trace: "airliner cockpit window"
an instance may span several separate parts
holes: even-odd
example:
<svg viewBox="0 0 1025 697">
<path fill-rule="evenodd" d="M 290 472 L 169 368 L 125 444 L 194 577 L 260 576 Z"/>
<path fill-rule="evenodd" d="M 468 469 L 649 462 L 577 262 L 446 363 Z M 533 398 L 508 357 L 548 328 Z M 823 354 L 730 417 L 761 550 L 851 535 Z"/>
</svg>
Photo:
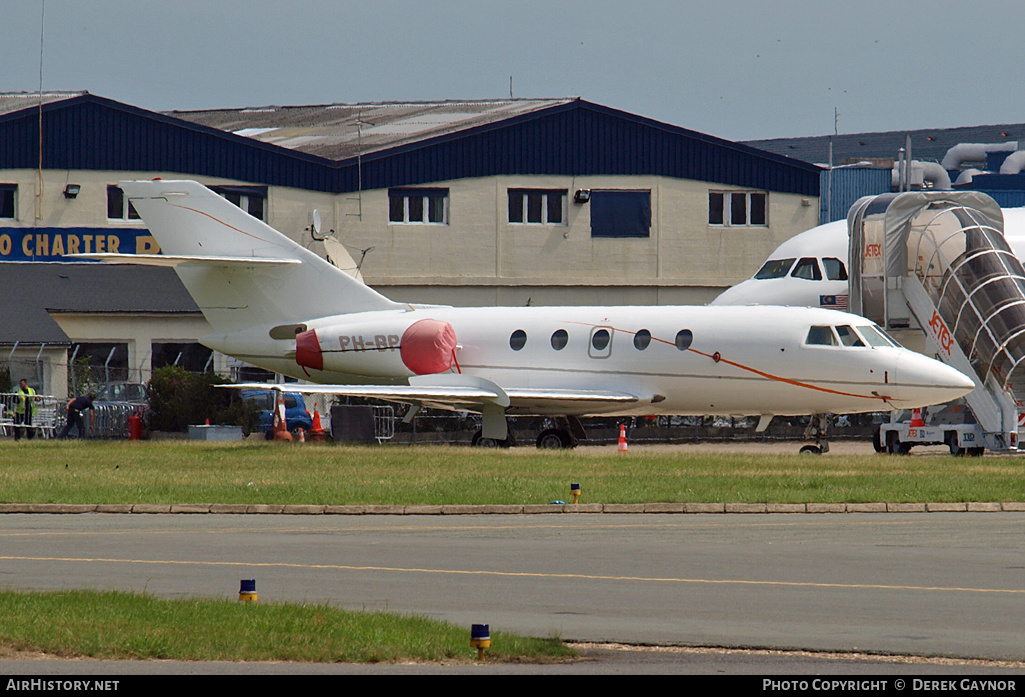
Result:
<svg viewBox="0 0 1025 697">
<path fill-rule="evenodd" d="M 841 325 L 836 327 L 841 342 L 843 346 L 863 347 L 866 345 L 850 325 Z"/>
<path fill-rule="evenodd" d="M 869 345 L 875 347 L 896 347 L 900 345 L 888 338 L 881 330 L 874 326 L 859 326 L 857 329 Z"/>
<path fill-rule="evenodd" d="M 822 261 L 827 280 L 844 281 L 849 280 L 845 266 L 842 261 L 836 258 L 823 258 Z"/>
<path fill-rule="evenodd" d="M 791 259 L 773 260 L 768 260 L 759 271 L 755 274 L 754 279 L 761 280 L 779 278 L 785 277 L 796 259 L 792 258 Z"/>
<path fill-rule="evenodd" d="M 802 258 L 797 264 L 791 274 L 792 277 L 810 280 L 818 281 L 822 279 L 821 273 L 816 258 Z"/>
<path fill-rule="evenodd" d="M 838 345 L 836 337 L 829 326 L 812 326 L 809 331 L 806 341 L 806 345 L 817 345 L 834 346 Z"/>
</svg>

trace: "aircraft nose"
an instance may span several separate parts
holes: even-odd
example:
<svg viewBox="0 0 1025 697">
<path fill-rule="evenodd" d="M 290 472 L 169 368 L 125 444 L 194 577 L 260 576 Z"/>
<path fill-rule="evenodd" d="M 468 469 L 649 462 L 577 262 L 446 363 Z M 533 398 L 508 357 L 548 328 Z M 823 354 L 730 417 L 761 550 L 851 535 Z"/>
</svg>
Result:
<svg viewBox="0 0 1025 697">
<path fill-rule="evenodd" d="M 913 408 L 950 402 L 971 392 L 975 387 L 973 380 L 956 369 L 931 358 L 905 349 L 897 359 L 896 379 L 901 389 L 907 391 L 903 401 L 908 403 L 901 404 L 901 408 Z"/>
<path fill-rule="evenodd" d="M 766 302 L 764 298 L 759 297 L 758 289 L 754 280 L 748 279 L 726 290 L 714 299 L 710 304 L 713 305 L 743 305 L 755 303 L 766 304 L 772 304 Z"/>
</svg>

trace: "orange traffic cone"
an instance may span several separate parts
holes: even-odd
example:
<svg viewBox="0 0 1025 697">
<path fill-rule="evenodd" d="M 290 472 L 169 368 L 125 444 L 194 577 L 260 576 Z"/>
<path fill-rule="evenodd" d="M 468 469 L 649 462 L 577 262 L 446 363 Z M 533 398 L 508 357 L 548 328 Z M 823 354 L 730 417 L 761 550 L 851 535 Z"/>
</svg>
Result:
<svg viewBox="0 0 1025 697">
<path fill-rule="evenodd" d="M 273 440 L 280 441 L 278 440 L 291 442 L 293 439 L 287 428 L 287 422 L 285 414 L 285 407 L 283 398 L 280 394 L 276 404 L 273 431 Z"/>
<path fill-rule="evenodd" d="M 301 428 L 300 427 L 299 432 L 298 442 L 303 443 L 307 442 L 306 441 L 305 434 L 305 430 Z"/>
<path fill-rule="evenodd" d="M 323 429 L 319 413 L 319 411 L 315 410 L 311 425 L 310 434 L 309 432 L 311 442 L 324 442 L 326 439 L 326 433 Z"/>
<path fill-rule="evenodd" d="M 626 437 L 626 429 L 625 424 L 621 424 L 620 434 L 618 441 L 618 452 L 623 453 L 628 452 L 628 447 Z"/>
<path fill-rule="evenodd" d="M 912 427 L 924 427 L 924 422 L 922 418 L 922 410 L 919 408 L 913 410 L 910 425 Z"/>
</svg>

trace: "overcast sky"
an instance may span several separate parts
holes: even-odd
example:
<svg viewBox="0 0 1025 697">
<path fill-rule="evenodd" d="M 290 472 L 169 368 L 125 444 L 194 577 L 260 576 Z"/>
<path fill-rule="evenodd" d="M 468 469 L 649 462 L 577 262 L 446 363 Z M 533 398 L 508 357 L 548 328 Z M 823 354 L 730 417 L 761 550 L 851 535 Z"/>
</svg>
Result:
<svg viewBox="0 0 1025 697">
<path fill-rule="evenodd" d="M 580 97 L 593 102 L 733 140 L 831 134 L 837 108 L 840 133 L 1024 122 L 1025 102 L 1022 37 L 1025 26 L 1025 4 L 1019 0 L 851 0 L 847 2 L 722 0 L 716 2 L 577 0 L 361 0 L 237 0 L 44 0 L 19 0 L 4 0 L 0 31 L 0 91 L 34 91 L 39 87 L 40 27 L 43 16 L 43 90 L 82 90 L 152 110 L 379 101 L 501 98 L 516 97 Z"/>
</svg>

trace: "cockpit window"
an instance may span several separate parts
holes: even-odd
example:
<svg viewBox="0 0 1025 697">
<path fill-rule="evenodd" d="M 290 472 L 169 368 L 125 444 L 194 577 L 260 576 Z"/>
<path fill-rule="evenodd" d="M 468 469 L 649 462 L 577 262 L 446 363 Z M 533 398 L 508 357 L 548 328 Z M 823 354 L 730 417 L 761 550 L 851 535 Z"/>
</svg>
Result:
<svg viewBox="0 0 1025 697">
<path fill-rule="evenodd" d="M 841 260 L 834 258 L 823 258 L 822 261 L 827 280 L 843 281 L 848 280 L 848 276 L 845 266 Z"/>
<path fill-rule="evenodd" d="M 851 327 L 847 325 L 841 325 L 836 327 L 837 332 L 839 336 L 841 344 L 845 346 L 864 347 L 865 343 Z"/>
<path fill-rule="evenodd" d="M 900 345 L 888 338 L 878 327 L 867 325 L 857 327 L 858 331 L 869 345 L 875 347 L 896 347 Z"/>
<path fill-rule="evenodd" d="M 821 272 L 815 258 L 802 258 L 793 269 L 791 276 L 797 278 L 818 281 L 822 279 Z"/>
<path fill-rule="evenodd" d="M 836 337 L 829 326 L 812 326 L 809 331 L 806 341 L 807 345 L 819 345 L 834 346 L 838 345 Z"/>
<path fill-rule="evenodd" d="M 796 259 L 791 258 L 790 259 L 774 260 L 768 260 L 758 272 L 753 276 L 757 280 L 761 280 L 779 278 L 785 277 Z"/>
</svg>

